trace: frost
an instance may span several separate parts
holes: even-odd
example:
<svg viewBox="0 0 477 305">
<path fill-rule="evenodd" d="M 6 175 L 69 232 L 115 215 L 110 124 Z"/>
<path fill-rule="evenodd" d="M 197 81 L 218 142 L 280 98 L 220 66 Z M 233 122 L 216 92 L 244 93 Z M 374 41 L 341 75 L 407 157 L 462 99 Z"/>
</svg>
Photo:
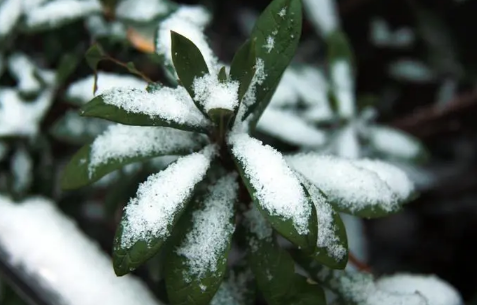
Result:
<svg viewBox="0 0 477 305">
<path fill-rule="evenodd" d="M 355 114 L 355 109 L 354 86 L 353 75 L 350 64 L 344 60 L 338 60 L 331 65 L 331 80 L 338 103 L 338 111 L 341 116 L 345 118 L 352 118 Z"/>
<path fill-rule="evenodd" d="M 3 37 L 9 34 L 13 29 L 16 26 L 17 22 L 22 14 L 22 1 L 18 0 L 5 0 L 0 3 L 0 37 Z"/>
<path fill-rule="evenodd" d="M 28 27 L 32 28 L 46 25 L 51 26 L 55 26 L 67 20 L 69 20 L 84 17 L 92 14 L 101 12 L 101 4 L 96 0 L 54 0 L 43 5 L 35 7 L 27 12 L 25 18 L 25 22 Z"/>
<path fill-rule="evenodd" d="M 303 2 L 304 6 L 304 10 L 307 15 L 309 20 L 324 37 L 326 37 L 330 34 L 335 31 L 339 28 L 339 18 L 336 6 L 335 0 L 304 0 Z"/>
<path fill-rule="evenodd" d="M 194 97 L 195 100 L 202 104 L 206 112 L 216 108 L 226 109 L 232 111 L 239 105 L 238 97 L 239 81 L 228 81 L 224 84 L 218 80 L 217 75 L 208 74 L 199 78 L 195 78 L 193 83 Z"/>
<path fill-rule="evenodd" d="M 343 159 L 330 156 L 324 156 L 313 153 L 303 153 L 287 157 L 287 162 L 325 193 L 331 201 L 336 203 L 342 208 L 347 209 L 353 212 L 369 207 L 374 207 L 378 206 L 382 209 L 389 212 L 397 210 L 399 204 L 397 196 L 389 186 L 374 172 L 355 166 L 351 160 Z"/>
<path fill-rule="evenodd" d="M 228 140 L 232 148 L 232 153 L 235 157 L 243 166 L 245 176 L 250 183 L 254 190 L 253 196 L 256 198 L 262 208 L 266 210 L 271 216 L 278 216 L 287 220 L 291 220 L 298 233 L 303 235 L 308 233 L 308 220 L 311 214 L 311 209 L 309 205 L 307 197 L 300 183 L 279 152 L 269 146 L 264 145 L 258 140 L 252 138 L 246 134 L 231 134 Z"/>
<path fill-rule="evenodd" d="M 267 39 L 266 43 L 263 47 L 267 50 L 267 53 L 269 53 L 274 49 L 275 45 L 275 38 L 272 36 L 268 36 Z"/>
<path fill-rule="evenodd" d="M 419 142 L 408 135 L 404 134 L 404 133 L 392 128 L 381 126 L 376 126 L 370 128 L 369 136 L 371 145 L 376 149 L 386 155 L 397 158 L 408 159 L 412 159 L 417 157 L 422 152 L 422 148 Z"/>
<path fill-rule="evenodd" d="M 112 89 L 118 87 L 132 89 L 142 89 L 146 88 L 147 84 L 145 81 L 132 76 L 115 74 L 104 72 L 99 72 L 97 84 L 98 88 L 96 95 L 99 95 Z M 66 94 L 68 99 L 78 101 L 82 103 L 88 102 L 94 98 L 93 90 L 94 84 L 94 74 L 72 83 L 67 90 Z"/>
<path fill-rule="evenodd" d="M 11 165 L 11 169 L 14 180 L 13 189 L 17 192 L 23 192 L 28 188 L 31 183 L 32 179 L 32 173 L 33 163 L 31 158 L 26 150 L 20 147 L 15 153 L 12 158 Z"/>
<path fill-rule="evenodd" d="M 206 9 L 200 6 L 180 6 L 178 10 L 172 14 L 166 19 L 159 24 L 156 46 L 156 50 L 158 54 L 164 56 L 167 64 L 173 66 L 171 50 L 171 31 L 176 32 L 192 41 L 198 48 L 200 50 L 211 73 L 216 71 L 217 61 L 218 61 L 210 47 L 204 34 L 203 31 L 205 27 L 209 23 L 211 18 Z"/>
<path fill-rule="evenodd" d="M 447 283 L 435 276 L 431 275 L 426 276 L 424 275 L 400 274 L 397 274 L 381 278 L 376 282 L 377 288 L 388 293 L 409 294 L 418 293 L 427 299 L 429 305 L 462 305 L 464 304 L 462 299 L 458 292 L 451 286 Z"/>
<path fill-rule="evenodd" d="M 123 223 L 123 233 L 121 241 L 121 247 L 128 248 L 134 245 L 137 241 L 142 240 L 149 242 L 155 238 L 167 238 L 170 234 L 170 227 L 177 212 L 183 208 L 186 202 L 192 195 L 195 185 L 201 181 L 205 175 L 210 165 L 212 158 L 215 153 L 215 148 L 210 146 L 200 152 L 192 154 L 179 159 L 164 170 L 156 174 L 149 176 L 147 180 L 139 185 L 136 197 L 130 200 L 124 212 L 126 220 Z"/>
<path fill-rule="evenodd" d="M 53 99 L 53 90 L 46 90 L 42 93 L 34 100 L 30 102 L 26 102 L 21 99 L 20 95 L 17 91 L 10 89 L 4 89 L 0 91 L 0 136 L 10 136 L 14 135 L 27 136 L 33 136 L 37 134 L 40 122 L 45 113 L 48 109 Z"/>
<path fill-rule="evenodd" d="M 317 147 L 325 144 L 327 138 L 326 133 L 309 124 L 303 120 L 297 115 L 290 111 L 275 109 L 270 107 L 265 110 L 258 123 L 257 128 L 259 130 L 274 136 L 281 140 L 294 145 L 309 147 Z"/>
<path fill-rule="evenodd" d="M 133 20 L 137 22 L 149 22 L 158 16 L 166 14 L 170 11 L 169 4 L 162 0 L 123 0 L 117 5 L 116 10 L 116 16 L 119 18 Z"/>
<path fill-rule="evenodd" d="M 193 213 L 192 220 L 193 227 L 186 236 L 182 244 L 176 249 L 176 253 L 186 258 L 185 262 L 187 268 L 184 272 L 184 276 L 187 282 L 193 276 L 200 278 L 204 278 L 207 274 L 216 272 L 218 263 L 226 259 L 223 255 L 229 246 L 230 241 L 229 236 L 231 236 L 235 229 L 233 221 L 234 211 L 234 203 L 237 198 L 238 184 L 236 181 L 237 176 L 232 174 L 218 180 L 215 184 L 209 187 L 208 194 L 204 200 L 203 207 Z"/>
<path fill-rule="evenodd" d="M 107 104 L 113 105 L 123 109 L 128 112 L 148 115 L 152 118 L 156 117 L 171 123 L 181 124 L 179 125 L 187 124 L 199 127 L 207 127 L 210 123 L 195 106 L 187 91 L 182 87 L 173 88 L 164 87 L 159 90 L 150 93 L 144 90 L 132 89 L 116 88 L 109 90 L 102 95 L 103 101 Z"/>
<path fill-rule="evenodd" d="M 147 287 L 140 281 L 132 276 L 116 277 L 111 270 L 111 260 L 103 253 L 98 245 L 87 238 L 72 221 L 60 213 L 49 200 L 38 198 L 32 198 L 20 203 L 15 203 L 6 197 L 0 196 L 0 244 L 2 249 L 10 259 L 7 263 L 28 273 L 31 281 L 38 281 L 41 286 L 59 296 L 63 304 L 74 305 L 130 305 L 134 304 L 157 305 L 162 304 L 155 300 Z"/>
<path fill-rule="evenodd" d="M 41 85 L 39 81 L 35 76 L 36 68 L 32 61 L 25 55 L 20 53 L 17 53 L 10 56 L 8 61 L 8 65 L 9 69 L 14 76 L 18 81 L 17 87 L 20 92 L 29 94 L 37 92 L 41 89 Z"/>
<path fill-rule="evenodd" d="M 96 138 L 91 146 L 89 170 L 91 176 L 97 167 L 113 160 L 117 160 L 121 161 L 123 158 L 144 157 L 152 155 L 167 154 L 176 151 L 192 151 L 198 148 L 201 142 L 199 137 L 192 133 L 165 127 L 154 127 L 132 126 L 116 124 L 118 125 L 112 125 L 101 135 Z"/>
</svg>

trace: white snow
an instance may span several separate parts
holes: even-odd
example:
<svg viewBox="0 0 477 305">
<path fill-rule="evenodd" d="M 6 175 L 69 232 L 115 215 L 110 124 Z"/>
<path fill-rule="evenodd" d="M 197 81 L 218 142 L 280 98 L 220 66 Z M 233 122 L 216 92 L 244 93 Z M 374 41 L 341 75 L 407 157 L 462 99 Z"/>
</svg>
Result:
<svg viewBox="0 0 477 305">
<path fill-rule="evenodd" d="M 184 207 L 185 203 L 192 195 L 195 185 L 203 179 L 210 165 L 212 159 L 216 152 L 214 146 L 208 146 L 203 151 L 180 158 L 164 170 L 156 174 L 149 176 L 147 180 L 139 185 L 136 197 L 130 200 L 124 211 L 126 220 L 123 223 L 123 233 L 120 245 L 124 248 L 128 248 L 134 245 L 137 241 L 142 240 L 149 242 L 155 238 L 167 238 L 170 234 L 169 228 L 172 223 L 176 213 Z"/>
<path fill-rule="evenodd" d="M 227 258 L 222 256 L 226 253 L 230 243 L 231 237 L 235 229 L 233 215 L 234 217 L 234 204 L 237 198 L 238 190 L 237 176 L 233 173 L 220 179 L 213 185 L 209 186 L 208 193 L 203 203 L 203 207 L 193 213 L 192 220 L 192 227 L 185 237 L 185 239 L 180 246 L 176 249 L 176 253 L 186 258 L 185 263 L 187 267 L 184 271 L 184 277 L 186 281 L 190 281 L 192 276 L 201 279 L 211 273 L 216 273 L 218 262 L 224 262 Z"/>
<path fill-rule="evenodd" d="M 65 134 L 70 135 L 74 137 L 96 136 L 102 133 L 111 123 L 108 121 L 100 119 L 82 117 L 76 110 L 71 110 L 66 113 L 62 119 L 64 123 L 63 125 L 65 129 Z"/>
<path fill-rule="evenodd" d="M 160 0 L 123 0 L 118 3 L 116 10 L 116 16 L 120 18 L 132 20 L 139 22 L 147 22 L 151 21 L 156 17 L 168 13 L 171 9 L 166 1 Z"/>
<path fill-rule="evenodd" d="M 351 160 L 330 156 L 325 156 L 314 153 L 302 153 L 287 157 L 288 163 L 324 192 L 330 200 L 342 207 L 353 212 L 360 210 L 366 207 L 374 207 L 378 206 L 385 211 L 395 211 L 398 207 L 397 194 L 374 172 L 355 166 Z"/>
<path fill-rule="evenodd" d="M 330 34 L 335 31 L 339 28 L 339 19 L 338 12 L 336 6 L 335 0 L 303 0 L 305 14 L 307 15 L 310 22 L 315 26 L 317 31 L 321 33 L 325 38 Z"/>
<path fill-rule="evenodd" d="M 94 37 L 102 37 L 106 36 L 109 37 L 113 37 L 121 39 L 127 39 L 127 29 L 125 23 L 117 21 L 106 21 L 104 17 L 100 15 L 93 15 L 86 18 L 85 22 L 85 26 L 90 34 Z"/>
<path fill-rule="evenodd" d="M 209 45 L 203 31 L 210 21 L 211 17 L 204 7 L 198 6 L 180 6 L 179 9 L 159 24 L 159 26 L 156 44 L 156 50 L 159 55 L 163 55 L 170 66 L 173 66 L 171 48 L 171 31 L 176 32 L 192 41 L 200 50 L 211 73 L 217 71 L 217 59 Z"/>
<path fill-rule="evenodd" d="M 211 109 L 218 109 L 216 108 L 226 109 L 232 111 L 239 105 L 238 97 L 239 81 L 228 81 L 224 83 L 220 82 L 216 74 L 208 74 L 201 77 L 195 78 L 193 83 L 194 99 L 200 103 L 208 113 Z"/>
<path fill-rule="evenodd" d="M 39 128 L 39 124 L 46 111 L 47 111 L 53 99 L 53 90 L 46 90 L 37 97 L 34 101 L 28 102 L 23 101 L 17 91 L 10 89 L 0 89 L 0 136 L 10 136 L 14 135 L 27 136 L 33 136 L 37 134 Z"/>
<path fill-rule="evenodd" d="M 353 74 L 350 64 L 344 60 L 339 60 L 331 64 L 331 69 L 330 73 L 331 81 L 333 85 L 334 92 L 338 101 L 338 111 L 341 116 L 345 118 L 350 118 L 354 116 L 356 111 L 355 108 L 354 85 Z"/>
<path fill-rule="evenodd" d="M 183 125 L 186 124 L 198 127 L 207 127 L 210 123 L 196 107 L 186 90 L 182 87 L 173 88 L 164 87 L 152 93 L 142 90 L 134 89 L 114 88 L 103 93 L 103 101 L 107 104 L 113 105 L 122 109 L 128 112 L 148 115 L 152 118 L 156 117 L 169 122 Z"/>
<path fill-rule="evenodd" d="M 421 83 L 429 82 L 435 79 L 435 75 L 434 71 L 424 63 L 416 60 L 408 59 L 401 59 L 394 62 L 389 66 L 388 71 L 391 77 L 400 80 Z"/>
<path fill-rule="evenodd" d="M 26 12 L 25 19 L 25 23 L 29 28 L 33 28 L 46 25 L 51 26 L 55 26 L 67 20 L 75 19 L 91 15 L 91 14 L 100 13 L 102 8 L 100 2 L 96 0 L 54 0 L 43 5 L 35 7 L 32 9 Z"/>
<path fill-rule="evenodd" d="M 243 166 L 244 173 L 255 191 L 253 195 L 257 200 L 261 207 L 273 216 L 278 216 L 291 221 L 299 234 L 303 235 L 309 233 L 308 224 L 308 220 L 311 214 L 311 209 L 309 205 L 308 199 L 299 181 L 294 174 L 285 161 L 282 155 L 272 147 L 265 145 L 260 141 L 252 138 L 246 134 L 231 134 L 227 140 L 231 146 L 232 153 Z"/>
<path fill-rule="evenodd" d="M 377 288 L 388 293 L 407 294 L 412 294 L 417 292 L 428 300 L 428 305 L 464 305 L 463 300 L 455 288 L 454 288 L 446 282 L 433 275 L 417 275 L 404 273 L 402 274 L 397 274 L 390 276 L 383 277 L 377 280 L 376 284 Z"/>
<path fill-rule="evenodd" d="M 91 145 L 89 169 L 90 175 L 94 174 L 96 168 L 113 160 L 117 160 L 121 161 L 125 158 L 144 157 L 153 155 L 168 154 L 174 154 L 180 151 L 192 151 L 199 148 L 202 142 L 200 137 L 193 133 L 164 127 L 154 127 L 132 126 L 116 124 L 110 126 L 104 133 L 97 137 Z"/>
<path fill-rule="evenodd" d="M 275 45 L 275 38 L 272 36 L 268 36 L 267 39 L 266 43 L 263 47 L 267 50 L 267 53 L 269 53 L 274 49 Z"/>
<path fill-rule="evenodd" d="M 33 93 L 37 92 L 41 89 L 41 85 L 38 79 L 34 75 L 36 68 L 32 61 L 25 55 L 21 53 L 15 53 L 9 57 L 8 61 L 8 65 L 9 69 L 18 82 L 17 88 L 20 92 L 25 93 Z"/>
<path fill-rule="evenodd" d="M 340 130 L 338 134 L 334 140 L 334 146 L 335 154 L 338 156 L 351 159 L 355 159 L 359 158 L 361 154 L 361 150 L 357 132 L 356 125 L 352 123 L 350 123 L 341 130 Z"/>
<path fill-rule="evenodd" d="M 404 201 L 410 197 L 414 191 L 414 186 L 413 182 L 409 179 L 405 172 L 397 167 L 388 163 L 378 160 L 363 159 L 354 161 L 353 164 L 358 167 L 364 169 L 371 171 L 377 174 L 382 180 L 386 182 L 390 189 L 398 196 L 399 200 Z"/>
<path fill-rule="evenodd" d="M 408 135 L 398 130 L 383 126 L 374 126 L 369 128 L 369 140 L 371 145 L 376 149 L 384 154 L 394 158 L 411 159 L 416 158 L 421 152 L 422 148 L 419 142 Z"/>
<path fill-rule="evenodd" d="M 145 89 L 148 83 L 134 76 L 116 74 L 105 72 L 99 72 L 97 83 L 98 89 L 95 96 L 100 95 L 107 91 L 117 87 L 124 88 Z M 88 102 L 94 98 L 93 90 L 94 84 L 94 75 L 90 75 L 71 84 L 68 88 L 66 93 L 67 99 L 76 100 L 84 103 Z"/>
<path fill-rule="evenodd" d="M 100 249 L 98 245 L 87 238 L 77 227 L 75 223 L 60 213 L 49 200 L 38 198 L 31 198 L 21 203 L 15 203 L 6 197 L 0 196 L 0 246 L 6 253 L 9 259 L 8 263 L 19 269 L 23 269 L 29 274 L 32 281 L 36 282 L 62 297 L 61 303 L 67 305 L 131 305 L 135 304 L 152 305 L 159 305 L 145 285 L 133 276 L 116 277 L 112 269 L 111 260 Z"/>
<path fill-rule="evenodd" d="M 31 158 L 27 151 L 23 148 L 18 148 L 12 158 L 11 163 L 11 170 L 14 180 L 13 189 L 17 192 L 22 192 L 26 190 L 29 186 L 32 180 L 33 176 L 32 170 L 33 166 L 33 163 Z"/>
<path fill-rule="evenodd" d="M 302 177 L 301 183 L 306 187 L 315 206 L 318 220 L 318 232 L 317 247 L 325 250 L 327 254 L 337 260 L 341 260 L 347 253 L 347 249 L 340 244 L 339 245 L 338 229 L 334 223 L 334 217 L 336 217 L 336 213 L 318 188 Z"/>
<path fill-rule="evenodd" d="M 13 30 L 17 23 L 22 13 L 22 1 L 18 0 L 4 0 L 0 5 L 0 37 L 6 36 Z"/>
<path fill-rule="evenodd" d="M 295 145 L 307 147 L 317 147 L 325 144 L 327 137 L 325 132 L 309 124 L 296 114 L 290 111 L 277 109 L 270 107 L 268 107 L 261 116 L 257 126 L 258 130 L 276 137 L 281 140 L 289 143 Z"/>
</svg>

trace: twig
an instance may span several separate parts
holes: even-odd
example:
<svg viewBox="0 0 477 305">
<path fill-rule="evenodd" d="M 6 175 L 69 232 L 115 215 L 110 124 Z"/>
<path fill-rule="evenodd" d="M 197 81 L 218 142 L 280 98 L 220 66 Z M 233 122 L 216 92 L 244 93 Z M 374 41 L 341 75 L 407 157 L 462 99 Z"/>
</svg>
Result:
<svg viewBox="0 0 477 305">
<path fill-rule="evenodd" d="M 352 252 L 349 252 L 348 255 L 348 261 L 354 265 L 358 270 L 365 272 L 371 273 L 371 267 L 357 258 L 356 257 Z"/>
</svg>

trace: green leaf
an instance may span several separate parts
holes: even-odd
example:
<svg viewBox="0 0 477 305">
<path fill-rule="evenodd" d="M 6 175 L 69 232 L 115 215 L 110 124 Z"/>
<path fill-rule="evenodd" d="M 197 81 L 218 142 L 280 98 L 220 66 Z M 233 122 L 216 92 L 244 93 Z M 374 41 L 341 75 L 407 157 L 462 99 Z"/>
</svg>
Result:
<svg viewBox="0 0 477 305">
<path fill-rule="evenodd" d="M 92 149 L 95 142 L 100 140 L 100 136 L 92 144 L 84 146 L 75 154 L 65 169 L 63 175 L 61 184 L 63 189 L 75 189 L 93 183 L 109 173 L 131 163 L 148 160 L 154 157 L 169 155 L 184 155 L 198 150 L 202 148 L 204 144 L 203 140 L 193 134 L 186 133 L 180 134 L 180 131 L 164 128 L 164 136 L 163 145 L 156 145 L 151 149 L 142 152 L 138 150 L 134 141 L 122 143 L 121 145 L 126 146 L 130 143 L 134 147 L 130 147 L 129 154 L 121 154 L 120 156 L 107 158 L 108 152 L 104 152 L 105 155 L 97 155 L 94 157 L 103 159 L 104 163 L 93 163 L 91 159 L 92 155 Z M 171 137 L 183 137 L 184 141 L 178 141 L 175 143 L 170 143 L 167 139 L 166 133 Z M 111 137 L 115 129 L 110 129 L 101 136 Z M 153 137 L 158 137 L 151 133 L 151 140 L 156 139 Z M 100 154 L 100 152 L 95 153 Z"/>
<path fill-rule="evenodd" d="M 251 236 L 251 243 L 255 246 L 249 253 L 250 264 L 255 276 L 259 289 L 267 301 L 271 305 L 313 305 L 326 304 L 326 300 L 322 288 L 317 285 L 311 284 L 302 276 L 295 273 L 295 264 L 289 253 L 279 247 L 279 245 L 272 239 L 263 239 Z"/>
<path fill-rule="evenodd" d="M 256 84 L 255 100 L 253 104 L 249 105 L 246 113 L 243 119 L 254 112 L 252 127 L 255 126 L 264 110 L 268 105 L 276 89 L 285 70 L 293 58 L 301 36 L 302 24 L 302 5 L 301 0 L 274 0 L 264 11 L 257 21 L 254 28 L 250 39 L 255 41 L 255 45 L 256 57 L 264 61 L 264 73 L 266 77 L 260 84 Z"/>
<path fill-rule="evenodd" d="M 239 49 L 236 53 L 232 61 L 230 71 L 230 76 L 232 80 L 239 81 L 239 101 L 241 101 L 244 96 L 249 88 L 256 70 L 256 56 L 255 52 L 256 44 L 255 40 L 247 40 Z"/>
<path fill-rule="evenodd" d="M 172 121 L 167 121 L 157 116 L 151 116 L 147 114 L 129 112 L 121 108 L 114 105 L 105 103 L 101 94 L 95 98 L 81 108 L 81 115 L 88 117 L 95 117 L 127 125 L 144 126 L 159 126 L 168 127 L 188 131 L 193 131 L 207 133 L 208 129 L 204 127 L 188 124 L 179 124 Z"/>
<path fill-rule="evenodd" d="M 80 56 L 71 53 L 67 53 L 61 57 L 60 62 L 57 69 L 56 76 L 56 83 L 57 85 L 62 84 L 66 81 L 69 76 L 75 71 L 78 66 L 80 62 Z"/>
<path fill-rule="evenodd" d="M 218 80 L 222 83 L 226 83 L 227 81 L 227 77 L 228 79 L 227 75 L 226 68 L 224 65 L 220 70 L 218 76 Z"/>
<path fill-rule="evenodd" d="M 350 44 L 346 35 L 343 31 L 338 29 L 330 34 L 326 39 L 328 50 L 328 59 L 330 63 L 333 63 L 340 60 L 344 60 L 348 62 L 353 67 L 354 59 L 353 52 Z"/>
<path fill-rule="evenodd" d="M 165 276 L 169 300 L 173 304 L 188 304 L 192 302 L 197 305 L 209 304 L 219 288 L 221 284 L 227 268 L 227 259 L 234 229 L 234 203 L 237 193 L 227 194 L 228 183 L 233 183 L 238 188 L 234 176 L 226 176 L 218 181 L 215 185 L 210 186 L 206 195 L 198 197 L 192 205 L 194 208 L 188 210 L 186 214 L 181 218 L 179 227 L 185 228 L 178 237 L 174 247 L 166 259 L 168 263 L 165 267 Z"/>
<path fill-rule="evenodd" d="M 153 93 L 159 90 L 164 87 L 163 84 L 156 82 L 154 83 L 148 83 L 146 90 L 147 92 L 152 93 Z"/>
<path fill-rule="evenodd" d="M 193 99 L 195 95 L 193 87 L 194 79 L 205 75 L 209 73 L 208 68 L 203 56 L 197 46 L 191 41 L 185 37 L 171 30 L 171 46 L 172 58 L 176 72 L 182 85 L 185 87 L 189 94 Z M 206 113 L 202 105 L 198 102 L 194 100 L 197 107 L 205 114 Z"/>
<path fill-rule="evenodd" d="M 87 63 L 92 70 L 96 71 L 98 66 L 99 62 L 108 58 L 107 54 L 104 51 L 102 47 L 98 44 L 93 44 L 87 51 L 85 55 L 85 56 Z"/>
</svg>

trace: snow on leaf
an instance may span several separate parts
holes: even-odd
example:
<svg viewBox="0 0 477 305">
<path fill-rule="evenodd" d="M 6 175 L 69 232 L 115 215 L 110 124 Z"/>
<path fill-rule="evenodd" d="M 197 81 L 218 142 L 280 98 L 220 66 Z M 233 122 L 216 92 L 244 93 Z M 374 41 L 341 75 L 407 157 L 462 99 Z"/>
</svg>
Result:
<svg viewBox="0 0 477 305">
<path fill-rule="evenodd" d="M 318 1 L 314 0 L 303 0 L 305 11 L 311 23 L 315 26 L 316 30 L 320 33 L 325 37 L 334 31 L 338 29 L 340 25 L 339 20 L 338 12 L 336 6 L 335 0 L 322 0 Z"/>
<path fill-rule="evenodd" d="M 388 72 L 390 76 L 398 80 L 412 82 L 421 83 L 425 83 L 433 81 L 436 77 L 436 73 L 432 69 L 422 62 L 416 60 L 410 59 L 401 59 L 389 65 Z"/>
<path fill-rule="evenodd" d="M 203 107 L 206 112 L 208 112 L 212 109 L 224 109 L 232 111 L 239 105 L 238 97 L 239 81 L 228 81 L 224 83 L 219 81 L 216 75 L 208 74 L 201 77 L 195 78 L 193 83 L 194 97 Z"/>
<path fill-rule="evenodd" d="M 418 159 L 424 153 L 424 149 L 419 141 L 411 136 L 395 129 L 383 126 L 374 126 L 370 128 L 369 137 L 370 144 L 380 153 L 388 157 L 408 160 Z"/>
<path fill-rule="evenodd" d="M 23 148 L 19 148 L 15 153 L 12 158 L 11 163 L 11 171 L 14 179 L 13 190 L 16 192 L 25 192 L 30 185 L 32 181 L 32 174 L 33 162 L 30 156 L 27 151 Z"/>
<path fill-rule="evenodd" d="M 8 60 L 8 66 L 13 76 L 17 79 L 18 83 L 17 88 L 21 93 L 30 94 L 38 92 L 41 88 L 40 81 L 35 77 L 36 67 L 30 59 L 25 55 L 21 53 L 17 53 L 10 56 Z"/>
<path fill-rule="evenodd" d="M 186 280 L 192 277 L 197 278 L 204 277 L 208 272 L 213 273 L 217 271 L 217 265 L 219 261 L 224 261 L 226 257 L 224 254 L 229 246 L 230 237 L 234 231 L 233 219 L 234 211 L 234 203 L 237 197 L 238 186 L 235 175 L 229 175 L 220 179 L 213 185 L 209 187 L 209 191 L 204 200 L 204 207 L 194 212 L 192 218 L 193 225 L 180 246 L 175 250 L 177 254 L 186 258 L 185 263 L 188 267 L 184 271 L 184 276 Z"/>
<path fill-rule="evenodd" d="M 117 107 L 129 113 L 145 115 L 152 119 L 157 119 L 173 125 L 185 125 L 200 128 L 205 128 L 209 126 L 209 122 L 195 106 L 187 91 L 182 87 L 173 88 L 164 87 L 151 93 L 144 90 L 134 89 L 114 88 L 105 92 L 100 96 L 105 104 Z M 88 109 L 88 104 L 86 104 L 84 109 Z M 85 110 L 86 114 L 89 111 Z"/>
<path fill-rule="evenodd" d="M 56 208 L 54 203 L 42 198 L 31 198 L 19 203 L 15 202 L 4 196 L 0 196 L 0 243 L 2 250 L 8 257 L 8 262 L 16 268 L 20 269 L 33 278 L 45 289 L 59 296 L 66 304 L 75 305 L 129 305 L 133 304 L 152 305 L 159 305 L 163 303 L 156 300 L 145 284 L 133 276 L 118 278 L 111 271 L 111 260 L 100 248 L 97 243 L 89 239 L 77 226 L 73 221 L 64 215 Z"/>
<path fill-rule="evenodd" d="M 311 230 L 316 228 L 310 228 L 312 222 L 317 219 L 313 219 L 314 211 L 302 186 L 292 170 L 289 168 L 281 154 L 270 146 L 263 145 L 260 141 L 252 138 L 246 134 L 231 134 L 228 139 L 232 153 L 236 159 L 237 165 L 244 181 L 256 205 L 267 218 L 275 229 L 283 235 L 297 243 L 303 243 L 302 247 L 307 247 L 308 239 L 316 233 Z M 306 241 L 300 240 L 305 236 Z"/>
<path fill-rule="evenodd" d="M 270 107 L 265 110 L 257 125 L 257 130 L 267 133 L 276 137 L 281 140 L 294 145 L 308 147 L 317 147 L 325 144 L 327 137 L 326 133 L 309 124 L 294 113 L 290 111 L 275 109 Z"/>
<path fill-rule="evenodd" d="M 22 14 L 22 1 L 18 0 L 5 0 L 0 3 L 0 39 L 7 35 L 13 30 Z"/>
<path fill-rule="evenodd" d="M 123 75 L 104 72 L 99 72 L 98 75 L 97 85 L 98 89 L 95 96 L 97 96 L 114 88 L 124 88 L 145 89 L 147 85 L 146 82 L 138 78 L 128 75 Z M 66 96 L 70 101 L 76 101 L 80 104 L 84 104 L 94 98 L 93 90 L 94 82 L 94 75 L 90 75 L 71 84 L 67 89 Z"/>
<path fill-rule="evenodd" d="M 340 158 L 331 156 L 325 156 L 314 153 L 302 153 L 287 157 L 288 163 L 295 169 L 302 174 L 326 194 L 334 206 L 341 211 L 365 217 L 374 217 L 397 211 L 399 208 L 399 202 L 397 194 L 379 177 L 377 173 L 358 167 L 350 160 Z"/>
<path fill-rule="evenodd" d="M 43 28 L 53 28 L 62 24 L 97 13 L 101 13 L 101 5 L 99 1 L 95 0 L 55 0 L 36 7 L 26 12 L 25 19 L 26 26 L 30 29 Z"/>
<path fill-rule="evenodd" d="M 203 32 L 204 29 L 210 21 L 211 18 L 206 9 L 200 6 L 181 6 L 177 11 L 172 14 L 166 19 L 159 24 L 156 45 L 156 52 L 160 55 L 164 56 L 167 65 L 173 66 L 171 50 L 171 36 L 170 32 L 173 31 L 189 39 L 199 48 L 210 71 L 215 73 L 218 60 L 211 49 Z"/>
<path fill-rule="evenodd" d="M 336 61 L 331 64 L 331 81 L 333 88 L 335 94 L 338 101 L 338 111 L 341 116 L 345 118 L 349 118 L 355 115 L 356 109 L 355 110 L 354 82 L 352 70 L 350 63 L 346 60 L 341 59 Z"/>
<path fill-rule="evenodd" d="M 396 194 L 400 201 L 406 201 L 413 195 L 414 191 L 414 185 L 413 183 L 406 174 L 406 173 L 397 167 L 379 160 L 374 160 L 364 159 L 354 161 L 353 164 L 358 167 L 364 169 L 371 171 L 377 174 L 382 180 L 386 182 L 390 189 Z"/>
<path fill-rule="evenodd" d="M 123 0 L 118 3 L 116 10 L 116 17 L 121 19 L 125 19 L 143 23 L 153 21 L 153 19 L 159 16 L 163 16 L 171 11 L 172 6 L 169 2 L 162 0 Z"/>
<path fill-rule="evenodd" d="M 361 154 L 361 149 L 358 137 L 357 129 L 356 124 L 350 123 L 341 130 L 339 132 L 333 142 L 334 150 L 336 155 L 344 158 L 355 159 L 359 158 Z"/>
<path fill-rule="evenodd" d="M 203 151 L 186 156 L 179 159 L 164 170 L 151 176 L 139 186 L 136 197 L 130 200 L 124 211 L 123 229 L 122 233 L 120 246 L 123 248 L 130 248 L 137 242 L 141 240 L 149 243 L 155 239 L 159 239 L 163 240 L 170 235 L 171 228 L 178 213 L 183 210 L 187 202 L 192 195 L 195 185 L 203 179 L 210 165 L 212 158 L 215 154 L 215 149 L 212 145 L 203 150 Z"/>
<path fill-rule="evenodd" d="M 412 294 L 418 292 L 419 294 L 427 299 L 429 305 L 463 305 L 464 303 L 460 295 L 457 290 L 447 283 L 436 276 L 432 275 L 419 275 L 402 273 L 404 274 L 396 274 L 379 278 L 376 283 L 378 289 L 389 293 L 402 294 Z"/>
</svg>

